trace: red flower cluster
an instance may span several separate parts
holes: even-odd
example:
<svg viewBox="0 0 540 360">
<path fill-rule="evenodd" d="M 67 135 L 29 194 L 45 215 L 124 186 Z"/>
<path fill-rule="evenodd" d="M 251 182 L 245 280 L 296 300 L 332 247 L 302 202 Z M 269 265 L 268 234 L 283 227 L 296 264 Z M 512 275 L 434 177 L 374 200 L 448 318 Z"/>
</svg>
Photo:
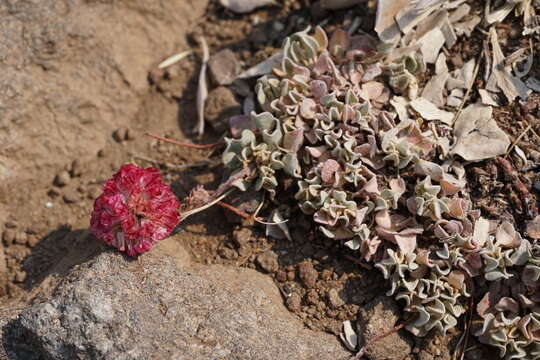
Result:
<svg viewBox="0 0 540 360">
<path fill-rule="evenodd" d="M 93 235 L 131 256 L 143 253 L 151 249 L 155 243 L 169 235 L 180 220 L 179 209 L 180 204 L 168 185 L 163 182 L 157 169 L 151 168 L 143 169 L 131 164 L 126 164 L 104 185 L 103 192 L 95 201 L 91 221 L 91 231 Z"/>
</svg>

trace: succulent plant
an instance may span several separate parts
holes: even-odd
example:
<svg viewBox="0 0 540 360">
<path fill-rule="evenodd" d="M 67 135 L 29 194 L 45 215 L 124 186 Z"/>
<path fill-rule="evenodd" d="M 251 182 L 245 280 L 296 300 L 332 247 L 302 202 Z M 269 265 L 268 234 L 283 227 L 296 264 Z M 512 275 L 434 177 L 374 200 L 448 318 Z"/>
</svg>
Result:
<svg viewBox="0 0 540 360">
<path fill-rule="evenodd" d="M 250 115 L 251 125 L 246 127 L 236 138 L 227 139 L 227 147 L 223 155 L 223 162 L 232 173 L 247 168 L 253 169 L 253 175 L 244 177 L 242 185 L 253 185 L 256 190 L 265 189 L 273 199 L 279 186 L 281 173 L 295 180 L 297 190 L 295 198 L 304 213 L 313 215 L 314 221 L 326 237 L 339 240 L 345 239 L 350 247 L 368 249 L 373 256 L 381 243 L 380 239 L 369 239 L 370 230 L 362 224 L 372 220 L 375 213 L 384 210 L 400 211 L 398 201 L 407 191 L 405 182 L 400 177 L 390 178 L 381 170 L 389 166 L 399 170 L 416 163 L 434 150 L 435 138 L 430 130 L 422 131 L 418 122 L 412 120 L 396 124 L 394 114 L 374 107 L 371 102 L 388 99 L 389 89 L 376 79 L 385 76 L 375 54 L 374 41 L 366 35 L 351 36 L 338 29 L 329 40 L 322 28 L 316 28 L 312 36 L 307 30 L 295 34 L 284 41 L 282 67 L 274 69 L 273 74 L 259 78 L 255 89 L 258 101 L 264 112 Z M 405 56 L 390 67 L 393 75 L 418 73 L 423 66 L 418 55 Z M 386 235 L 391 243 L 400 234 Z"/>
<path fill-rule="evenodd" d="M 540 359 L 540 307 L 538 303 L 540 297 L 537 266 L 540 260 L 540 246 L 536 244 L 532 245 L 526 240 L 521 240 L 519 244 L 514 244 L 513 253 L 499 256 L 506 262 L 512 262 L 502 271 L 496 271 L 497 275 L 490 280 L 490 287 L 476 308 L 480 318 L 475 334 L 484 343 L 492 345 L 498 348 L 500 357 L 506 359 Z M 494 268 L 501 268 L 501 266 L 493 266 L 494 262 L 491 258 L 488 263 Z M 494 271 L 485 273 L 488 275 Z"/>
<path fill-rule="evenodd" d="M 329 241 L 341 241 L 366 261 L 373 262 L 391 285 L 388 293 L 404 303 L 408 330 L 418 336 L 424 336 L 433 330 L 444 333 L 456 325 L 470 298 L 475 280 L 496 284 L 514 281 L 529 293 L 516 299 L 520 309 L 516 314 L 496 309 L 482 314 L 484 325 L 478 335 L 484 341 L 500 348 L 508 358 L 519 358 L 524 353 L 530 358 L 536 358 L 540 352 L 537 342 L 540 317 L 536 307 L 540 277 L 540 247 L 523 239 L 510 223 L 492 224 L 473 209 L 466 193 L 465 169 L 459 162 L 447 157 L 448 138 L 441 140 L 438 134 L 449 134 L 446 124 L 396 114 L 390 105 L 406 98 L 394 96 L 392 92 L 414 99 L 418 90 L 417 76 L 426 69 L 419 51 L 393 58 L 376 52 L 373 39 L 366 35 L 351 36 L 338 29 L 329 38 L 319 26 L 312 35 L 307 29 L 284 40 L 282 65 L 258 80 L 255 91 L 262 112 L 231 120 L 233 138 L 227 138 L 223 158 L 228 174 L 228 182 L 242 190 L 251 187 L 268 192 L 274 206 L 291 205 L 289 209 L 313 216 L 313 223 Z M 285 197 L 292 187 L 297 206 Z M 428 247 L 417 248 L 418 237 Z M 511 307 L 513 301 L 505 300 L 504 304 Z"/>
<path fill-rule="evenodd" d="M 449 329 L 457 325 L 457 319 L 465 312 L 464 299 L 470 296 L 465 279 L 465 273 L 460 270 L 452 270 L 454 261 L 447 247 L 442 250 L 428 250 L 409 254 L 397 253 L 388 248 L 386 257 L 375 266 L 382 271 L 384 277 L 391 280 L 391 287 L 387 295 L 394 295 L 396 299 L 405 301 L 405 311 L 410 314 L 406 328 L 416 336 L 424 336 L 434 329 L 444 334 Z"/>
</svg>

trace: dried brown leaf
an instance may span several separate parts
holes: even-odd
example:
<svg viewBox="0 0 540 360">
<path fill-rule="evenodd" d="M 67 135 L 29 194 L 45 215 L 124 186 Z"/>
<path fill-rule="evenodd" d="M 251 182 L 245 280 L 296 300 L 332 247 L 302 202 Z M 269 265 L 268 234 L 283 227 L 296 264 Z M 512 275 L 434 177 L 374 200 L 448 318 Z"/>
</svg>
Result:
<svg viewBox="0 0 540 360">
<path fill-rule="evenodd" d="M 499 128 L 492 116 L 492 108 L 478 103 L 474 103 L 464 108 L 454 125 L 454 135 L 456 139 L 455 143 L 450 152 L 452 154 L 459 155 L 469 161 L 477 161 L 494 157 L 506 153 L 507 149 L 510 144 L 510 140 L 506 134 Z"/>
</svg>

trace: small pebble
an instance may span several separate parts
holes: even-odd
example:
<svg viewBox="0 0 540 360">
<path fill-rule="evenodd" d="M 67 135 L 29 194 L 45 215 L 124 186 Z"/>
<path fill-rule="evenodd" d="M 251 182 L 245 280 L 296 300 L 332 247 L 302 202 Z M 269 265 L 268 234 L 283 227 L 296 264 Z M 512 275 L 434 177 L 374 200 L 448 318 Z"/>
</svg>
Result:
<svg viewBox="0 0 540 360">
<path fill-rule="evenodd" d="M 272 272 L 276 271 L 279 267 L 277 254 L 275 253 L 271 250 L 267 250 L 257 256 L 257 263 L 267 272 Z"/>
<path fill-rule="evenodd" d="M 329 303 L 330 306 L 335 309 L 340 307 L 344 305 L 345 304 L 343 300 L 339 295 L 337 290 L 335 289 L 330 289 L 327 293 L 327 299 Z"/>
<path fill-rule="evenodd" d="M 26 233 L 29 235 L 34 235 L 39 233 L 39 230 L 37 228 L 33 227 L 29 227 L 26 229 Z"/>
<path fill-rule="evenodd" d="M 11 228 L 9 228 L 4 230 L 2 238 L 3 238 L 3 241 L 6 246 L 9 246 L 14 243 L 16 236 L 16 232 Z"/>
<path fill-rule="evenodd" d="M 115 141 L 120 143 L 126 140 L 127 133 L 127 129 L 123 127 L 119 128 L 113 132 L 113 138 Z"/>
<path fill-rule="evenodd" d="M 54 184 L 58 186 L 62 187 L 68 184 L 71 178 L 69 173 L 66 171 L 61 171 L 61 172 L 57 174 L 54 180 Z"/>
<path fill-rule="evenodd" d="M 249 228 L 243 227 L 242 228 L 238 230 L 233 232 L 233 239 L 236 245 L 240 248 L 245 247 L 248 245 L 249 241 L 252 237 L 252 232 Z"/>
<path fill-rule="evenodd" d="M 17 227 L 17 223 L 14 221 L 9 220 L 5 222 L 5 227 L 8 228 L 15 228 Z"/>
<path fill-rule="evenodd" d="M 36 246 L 37 246 L 40 240 L 38 236 L 36 235 L 29 235 L 27 241 L 27 245 L 32 248 Z"/>
<path fill-rule="evenodd" d="M 136 136 L 135 132 L 133 130 L 129 129 L 127 129 L 126 132 L 126 140 L 134 140 Z"/>
<path fill-rule="evenodd" d="M 55 188 L 51 188 L 47 193 L 48 196 L 54 198 L 58 197 L 61 194 L 59 190 Z"/>
<path fill-rule="evenodd" d="M 68 194 L 64 194 L 63 198 L 64 202 L 68 204 L 72 203 L 76 203 L 79 199 L 78 195 L 75 193 L 66 193 Z"/>
<path fill-rule="evenodd" d="M 99 188 L 95 187 L 91 188 L 90 188 L 87 193 L 87 198 L 91 200 L 96 199 L 101 194 L 101 190 Z"/>
<path fill-rule="evenodd" d="M 72 163 L 71 165 L 70 172 L 71 177 L 78 177 L 82 175 L 82 170 L 80 162 L 78 159 L 75 159 Z"/>
<path fill-rule="evenodd" d="M 15 236 L 14 242 L 18 244 L 23 245 L 27 243 L 27 234 L 24 232 L 20 231 L 16 233 Z"/>
<path fill-rule="evenodd" d="M 287 301 L 286 303 L 289 310 L 295 312 L 295 311 L 299 311 L 301 308 L 301 300 L 300 296 L 296 293 L 291 294 L 287 299 Z"/>
<path fill-rule="evenodd" d="M 296 275 L 294 271 L 291 271 L 287 273 L 287 280 L 291 281 L 295 280 Z"/>
<path fill-rule="evenodd" d="M 285 282 L 287 279 L 287 274 L 283 271 L 278 271 L 276 274 L 276 280 L 280 282 Z"/>
<path fill-rule="evenodd" d="M 324 269 L 321 274 L 321 278 L 324 280 L 330 280 L 332 276 L 332 271 L 328 269 Z"/>
<path fill-rule="evenodd" d="M 434 358 L 432 354 L 424 350 L 422 350 L 418 355 L 418 360 L 433 360 Z"/>
<path fill-rule="evenodd" d="M 101 158 L 105 156 L 105 151 L 104 149 L 100 149 L 97 153 L 97 156 Z"/>
<path fill-rule="evenodd" d="M 26 273 L 22 271 L 18 271 L 15 276 L 15 282 L 23 283 L 26 278 Z"/>
<path fill-rule="evenodd" d="M 317 305 L 319 302 L 319 296 L 316 290 L 314 289 L 312 289 L 308 291 L 306 295 L 306 300 L 309 304 L 313 305 Z"/>
<path fill-rule="evenodd" d="M 225 259 L 232 260 L 236 259 L 238 258 L 238 254 L 234 249 L 226 248 L 222 248 L 218 251 L 220 256 Z"/>
</svg>

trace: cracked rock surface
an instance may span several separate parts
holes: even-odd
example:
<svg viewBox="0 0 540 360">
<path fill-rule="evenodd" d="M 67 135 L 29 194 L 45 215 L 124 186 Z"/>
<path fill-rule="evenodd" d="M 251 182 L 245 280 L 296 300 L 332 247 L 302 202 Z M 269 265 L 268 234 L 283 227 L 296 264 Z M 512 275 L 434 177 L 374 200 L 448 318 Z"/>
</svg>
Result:
<svg viewBox="0 0 540 360">
<path fill-rule="evenodd" d="M 87 262 L 74 268 L 49 301 L 29 307 L 4 328 L 4 348 L 12 359 L 282 359 L 347 359 L 350 355 L 332 335 L 305 329 L 300 321 L 287 311 L 277 288 L 269 278 L 253 270 L 215 266 L 188 265 L 185 260 L 174 259 L 157 249 L 134 260 L 110 251 L 105 251 Z"/>
</svg>

